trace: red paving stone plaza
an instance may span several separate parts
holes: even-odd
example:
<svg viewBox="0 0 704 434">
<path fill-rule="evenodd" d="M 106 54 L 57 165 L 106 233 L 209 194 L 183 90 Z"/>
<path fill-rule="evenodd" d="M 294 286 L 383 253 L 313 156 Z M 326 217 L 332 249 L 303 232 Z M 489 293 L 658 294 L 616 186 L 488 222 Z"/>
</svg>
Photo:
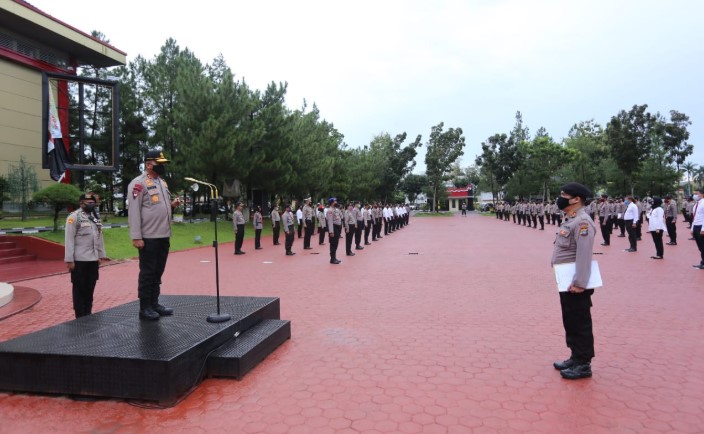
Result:
<svg viewBox="0 0 704 434">
<path fill-rule="evenodd" d="M 222 295 L 276 296 L 281 298 L 281 318 L 292 320 L 292 337 L 240 381 L 228 379 L 207 379 L 177 406 L 161 410 L 140 408 L 117 400 L 81 402 L 62 397 L 0 393 L 0 433 L 90 433 L 184 432 L 281 433 L 389 433 L 547 432 L 551 433 L 704 432 L 704 271 L 692 269 L 699 255 L 681 220 L 678 247 L 666 246 L 664 261 L 650 260 L 655 248 L 646 232 L 637 253 L 625 253 L 626 238 L 613 238 L 610 247 L 595 246 L 606 286 L 596 291 L 593 311 L 596 346 L 592 380 L 563 381 L 551 363 L 568 355 L 564 342 L 558 297 L 549 263 L 555 227 L 540 231 L 473 214 L 468 217 L 411 218 L 411 225 L 356 254 L 338 266 L 328 264 L 327 245 L 304 251 L 300 238 L 294 242 L 295 257 L 285 257 L 283 246 L 271 246 L 271 238 L 263 241 L 264 250 L 254 251 L 252 239 L 245 242 L 246 256 L 232 256 L 232 244 L 224 244 L 219 251 Z M 64 274 L 20 283 L 40 290 L 44 299 L 31 309 L 0 322 L 0 340 L 9 339 L 72 319 L 69 276 Z M 214 294 L 213 248 L 207 247 L 171 254 L 162 287 L 165 294 Z M 135 300 L 138 263 L 132 261 L 102 268 L 96 292 L 95 311 Z"/>
</svg>

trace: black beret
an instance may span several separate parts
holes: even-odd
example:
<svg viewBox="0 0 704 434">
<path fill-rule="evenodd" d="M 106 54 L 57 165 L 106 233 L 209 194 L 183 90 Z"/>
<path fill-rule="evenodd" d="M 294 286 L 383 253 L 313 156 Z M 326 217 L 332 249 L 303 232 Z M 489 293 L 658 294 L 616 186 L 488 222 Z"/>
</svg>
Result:
<svg viewBox="0 0 704 434">
<path fill-rule="evenodd" d="M 86 194 L 81 194 L 79 198 L 79 201 L 88 200 L 97 201 L 94 195 L 90 193 Z"/>
<path fill-rule="evenodd" d="M 561 187 L 561 191 L 562 191 L 572 196 L 580 197 L 586 200 L 592 198 L 592 192 L 588 188 L 581 184 L 575 182 L 571 182 L 566 184 Z"/>
</svg>

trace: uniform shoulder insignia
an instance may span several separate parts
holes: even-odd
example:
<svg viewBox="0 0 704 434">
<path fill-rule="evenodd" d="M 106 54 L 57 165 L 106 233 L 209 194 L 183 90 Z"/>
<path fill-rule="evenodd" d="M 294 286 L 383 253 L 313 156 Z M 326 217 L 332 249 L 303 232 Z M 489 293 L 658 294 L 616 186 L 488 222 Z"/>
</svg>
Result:
<svg viewBox="0 0 704 434">
<path fill-rule="evenodd" d="M 74 217 L 70 216 L 67 219 L 67 224 L 73 224 L 75 221 Z"/>
<path fill-rule="evenodd" d="M 579 235 L 582 236 L 587 236 L 589 232 L 588 231 L 589 225 L 586 223 L 582 223 L 579 227 Z"/>
<path fill-rule="evenodd" d="M 143 187 L 141 183 L 136 183 L 133 188 L 133 192 L 132 193 L 134 198 L 136 199 L 143 189 Z"/>
</svg>

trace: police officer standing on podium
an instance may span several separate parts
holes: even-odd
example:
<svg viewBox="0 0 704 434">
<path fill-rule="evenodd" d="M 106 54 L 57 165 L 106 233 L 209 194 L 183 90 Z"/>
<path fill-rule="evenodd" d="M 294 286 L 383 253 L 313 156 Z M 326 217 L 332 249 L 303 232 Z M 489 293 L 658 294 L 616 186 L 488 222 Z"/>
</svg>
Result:
<svg viewBox="0 0 704 434">
<path fill-rule="evenodd" d="M 130 235 L 134 247 L 139 250 L 139 263 L 138 294 L 140 302 L 139 318 L 149 320 L 158 320 L 160 316 L 173 315 L 173 309 L 163 306 L 159 302 L 161 280 L 167 260 L 170 246 L 172 211 L 180 202 L 178 198 L 171 201 L 167 183 L 163 178 L 165 171 L 165 164 L 169 163 L 161 151 L 148 151 L 145 157 L 145 172 L 130 182 L 128 189 L 130 196 L 128 219 Z"/>
<path fill-rule="evenodd" d="M 67 216 L 65 228 L 65 261 L 71 274 L 73 305 L 76 318 L 92 314 L 92 310 L 94 291 L 99 275 L 99 261 L 107 260 L 102 233 L 102 225 L 99 218 L 96 218 L 93 212 L 96 202 L 95 196 L 88 194 L 82 194 L 79 200 L 80 208 Z"/>
<path fill-rule="evenodd" d="M 567 345 L 571 351 L 570 357 L 563 361 L 552 364 L 565 379 L 579 379 L 593 376 L 590 363 L 594 355 L 594 343 L 591 313 L 591 299 L 594 289 L 588 287 L 591 271 L 592 255 L 595 232 L 595 225 L 585 209 L 586 203 L 592 194 L 588 188 L 575 182 L 562 185 L 560 197 L 556 200 L 558 208 L 565 212 L 565 221 L 560 227 L 555 239 L 551 264 L 574 263 L 576 270 L 572 283 L 566 292 L 560 292 L 560 301 Z"/>
</svg>

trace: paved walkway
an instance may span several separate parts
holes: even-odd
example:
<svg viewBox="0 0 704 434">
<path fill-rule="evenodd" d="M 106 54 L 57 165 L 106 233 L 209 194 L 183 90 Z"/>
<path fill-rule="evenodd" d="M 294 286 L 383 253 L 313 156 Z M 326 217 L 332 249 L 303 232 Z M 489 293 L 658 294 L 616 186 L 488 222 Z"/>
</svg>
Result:
<svg viewBox="0 0 704 434">
<path fill-rule="evenodd" d="M 254 251 L 251 240 L 245 240 L 246 256 L 232 256 L 230 243 L 221 247 L 221 290 L 224 295 L 280 296 L 283 318 L 292 320 L 292 338 L 240 381 L 210 378 L 175 408 L 163 410 L 142 409 L 120 401 L 76 402 L 63 397 L 0 394 L 0 432 L 82 432 L 105 433 L 158 432 L 370 433 L 565 432 L 701 432 L 704 424 L 704 271 L 691 268 L 697 257 L 696 246 L 682 235 L 679 247 L 666 246 L 665 261 L 652 261 L 653 243 L 644 237 L 637 254 L 624 253 L 625 239 L 614 238 L 610 247 L 596 247 L 606 286 L 595 293 L 593 310 L 597 357 L 593 362 L 594 378 L 572 382 L 561 379 L 550 363 L 566 356 L 558 299 L 549 264 L 554 228 L 541 232 L 473 214 L 466 218 L 415 218 L 410 226 L 379 241 L 338 266 L 328 264 L 327 245 L 305 252 L 299 239 L 294 246 L 297 256 L 285 257 L 283 248 L 264 241 L 264 250 Z M 43 300 L 32 309 L 0 322 L 0 341 L 72 319 L 68 275 L 59 275 L 22 283 L 42 290 Z M 171 294 L 214 294 L 213 249 L 208 247 L 170 255 L 162 291 Z M 96 292 L 98 310 L 133 300 L 138 266 L 133 261 L 103 268 Z"/>
</svg>

